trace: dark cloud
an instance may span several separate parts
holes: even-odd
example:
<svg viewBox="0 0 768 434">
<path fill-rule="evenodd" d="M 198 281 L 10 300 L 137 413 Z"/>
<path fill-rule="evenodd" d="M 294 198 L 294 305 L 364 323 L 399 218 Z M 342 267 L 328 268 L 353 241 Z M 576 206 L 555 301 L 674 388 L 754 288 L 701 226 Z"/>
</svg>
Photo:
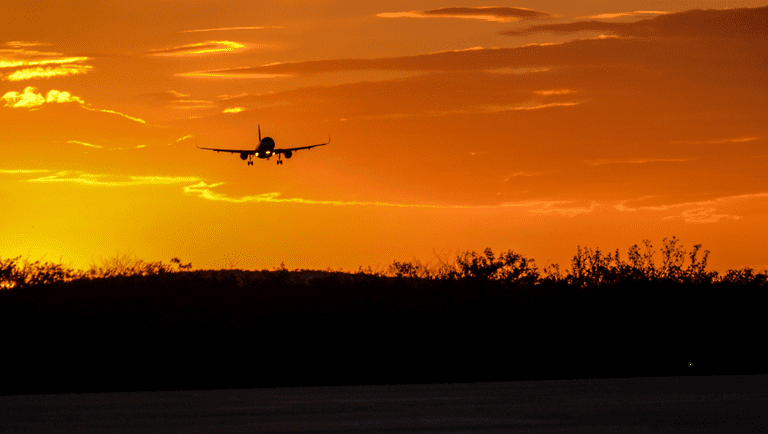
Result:
<svg viewBox="0 0 768 434">
<path fill-rule="evenodd" d="M 282 74 L 308 74 L 360 70 L 441 71 L 487 70 L 501 68 L 517 68 L 630 65 L 641 65 L 645 68 L 665 69 L 738 68 L 756 69 L 768 67 L 768 48 L 766 44 L 768 33 L 768 7 L 748 9 L 693 11 L 661 16 L 632 23 L 610 23 L 593 21 L 551 25 L 534 26 L 522 32 L 547 31 L 573 32 L 587 30 L 603 31 L 614 35 L 592 39 L 583 39 L 561 44 L 538 45 L 510 48 L 482 48 L 441 52 L 412 56 L 372 59 L 335 59 L 278 63 L 253 67 L 243 67 L 205 72 L 219 76 L 253 74 L 277 75 Z M 618 36 L 646 36 L 641 38 L 623 39 Z M 690 36 L 672 41 L 669 36 Z M 667 38 L 651 38 L 647 36 L 668 36 Z"/>
<path fill-rule="evenodd" d="M 537 25 L 522 29 L 509 30 L 501 33 L 511 35 L 523 35 L 541 32 L 566 33 L 572 33 L 584 31 L 594 31 L 609 32 L 616 35 L 631 37 L 699 37 L 768 38 L 768 6 L 759 8 L 746 8 L 723 10 L 694 10 L 678 13 L 664 15 L 629 23 L 617 23 L 598 21 L 582 21 L 569 23 Z"/>
<path fill-rule="evenodd" d="M 696 39 L 682 43 L 668 43 L 663 40 L 600 38 L 574 41 L 562 44 L 548 45 L 534 45 L 512 48 L 496 48 L 442 52 L 422 55 L 374 59 L 339 59 L 271 64 L 257 67 L 226 69 L 206 72 L 217 75 L 270 74 L 310 74 L 340 71 L 365 70 L 448 71 L 489 70 L 504 68 L 570 67 L 575 66 L 593 67 L 598 64 L 603 67 L 615 65 L 641 65 L 646 68 L 668 69 L 673 68 L 764 68 L 768 67 L 768 48 L 765 41 L 747 40 L 743 41 L 713 38 Z"/>
<path fill-rule="evenodd" d="M 549 14 L 532 10 L 512 7 L 450 7 L 424 11 L 423 14 L 427 15 L 440 15 L 438 16 L 455 15 L 463 16 L 472 15 L 492 15 L 498 17 L 511 17 L 527 19 L 540 19 L 550 17 Z"/>
</svg>

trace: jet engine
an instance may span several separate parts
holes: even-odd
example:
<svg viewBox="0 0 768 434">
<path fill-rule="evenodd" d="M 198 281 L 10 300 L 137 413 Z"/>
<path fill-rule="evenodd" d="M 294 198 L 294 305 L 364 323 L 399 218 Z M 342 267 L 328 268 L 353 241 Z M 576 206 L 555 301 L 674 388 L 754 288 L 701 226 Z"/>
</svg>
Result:
<svg viewBox="0 0 768 434">
<path fill-rule="evenodd" d="M 248 159 L 248 154 L 244 152 L 239 154 L 241 155 L 240 156 L 241 160 L 245 160 Z"/>
<path fill-rule="evenodd" d="M 292 157 L 292 151 L 286 151 L 284 152 L 284 156 L 287 160 L 288 159 Z"/>
</svg>

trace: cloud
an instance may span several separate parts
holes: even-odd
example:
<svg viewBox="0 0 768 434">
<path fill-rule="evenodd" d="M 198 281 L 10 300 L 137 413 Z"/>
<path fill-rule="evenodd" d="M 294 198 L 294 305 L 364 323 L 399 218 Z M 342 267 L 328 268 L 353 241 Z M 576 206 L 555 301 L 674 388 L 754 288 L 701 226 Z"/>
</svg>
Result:
<svg viewBox="0 0 768 434">
<path fill-rule="evenodd" d="M 67 143 L 77 144 L 88 147 L 95 148 L 103 148 L 102 146 L 90 144 L 90 143 L 73 140 L 69 140 L 71 141 L 67 141 Z"/>
<path fill-rule="evenodd" d="M 570 33 L 585 31 L 600 31 L 611 32 L 616 35 L 631 37 L 706 37 L 768 38 L 768 28 L 765 24 L 768 19 L 768 6 L 759 8 L 746 8 L 719 10 L 693 10 L 684 12 L 661 15 L 653 18 L 625 23 L 614 23 L 599 21 L 584 21 L 564 23 L 535 25 L 524 29 L 514 29 L 501 33 L 510 35 L 522 35 L 541 32 Z"/>
<path fill-rule="evenodd" d="M 174 109 L 183 110 L 196 109 L 215 108 L 219 105 L 212 101 L 206 100 L 189 100 L 183 99 L 175 101 L 173 104 L 167 106 Z"/>
<path fill-rule="evenodd" d="M 49 170 L 27 169 L 0 169 L 0 173 L 5 174 L 19 174 L 40 173 L 46 173 L 51 171 Z"/>
<path fill-rule="evenodd" d="M 145 124 L 147 123 L 142 119 L 134 117 L 109 109 L 97 109 L 89 107 L 81 98 L 71 95 L 69 92 L 52 89 L 44 96 L 40 93 L 36 87 L 29 86 L 24 89 L 23 93 L 12 91 L 6 93 L 2 97 L 5 101 L 4 107 L 36 109 L 46 104 L 55 103 L 66 103 L 73 102 L 78 103 L 81 108 L 92 111 L 115 114 L 133 121 Z"/>
<path fill-rule="evenodd" d="M 151 50 L 145 52 L 146 54 L 160 56 L 188 56 L 204 54 L 208 54 L 226 52 L 232 52 L 246 47 L 246 45 L 237 42 L 229 41 L 207 41 L 200 43 L 189 44 L 181 46 L 163 49 Z"/>
<path fill-rule="evenodd" d="M 614 207 L 619 212 L 660 212 L 677 211 L 677 214 L 664 216 L 663 220 L 673 220 L 680 219 L 687 223 L 699 224 L 708 223 L 718 223 L 724 220 L 741 220 L 744 216 L 733 213 L 739 210 L 750 210 L 756 203 L 763 204 L 768 197 L 768 192 L 752 193 L 718 197 L 710 200 L 665 204 L 628 206 L 630 202 L 640 203 L 659 198 L 651 196 L 644 197 L 629 201 L 622 201 Z"/>
<path fill-rule="evenodd" d="M 558 95 L 563 95 L 576 93 L 578 91 L 571 89 L 553 89 L 551 90 L 541 90 L 533 91 L 533 93 L 539 95 L 543 96 Z"/>
<path fill-rule="evenodd" d="M 490 114 L 517 111 L 526 111 L 537 110 L 555 107 L 570 107 L 579 105 L 581 102 L 575 101 L 565 102 L 549 103 L 543 104 L 537 101 L 527 101 L 522 103 L 502 105 L 490 105 L 470 106 L 462 109 L 442 110 L 429 110 L 409 112 L 403 112 L 375 115 L 359 116 L 360 119 L 397 119 L 419 117 L 432 117 L 458 115 L 477 114 Z"/>
<path fill-rule="evenodd" d="M 11 81 L 18 81 L 39 78 L 47 78 L 59 76 L 64 76 L 82 74 L 89 72 L 94 67 L 87 65 L 62 65 L 62 66 L 42 68 L 42 67 L 29 68 L 18 70 L 4 78 L 4 80 Z"/>
<path fill-rule="evenodd" d="M 526 73 L 527 62 L 518 62 L 542 47 L 504 48 L 492 48 L 472 47 L 472 49 L 443 51 L 433 53 L 410 56 L 370 59 L 335 59 L 308 61 L 279 62 L 252 67 L 243 67 L 177 74 L 179 76 L 237 77 L 248 78 L 268 78 L 299 74 L 312 74 L 343 71 L 370 70 L 405 70 L 409 71 L 462 70 L 473 70 L 496 69 L 519 65 L 524 69 L 511 69 L 515 72 Z"/>
<path fill-rule="evenodd" d="M 159 103 L 169 108 L 182 110 L 195 109 L 215 108 L 219 105 L 213 101 L 198 99 L 190 99 L 191 94 L 186 94 L 172 90 L 168 91 L 158 92 L 138 95 L 134 98 L 147 100 Z"/>
<path fill-rule="evenodd" d="M 135 96 L 135 98 L 140 99 L 147 99 L 159 101 L 177 101 L 183 98 L 188 97 L 192 94 L 186 94 L 172 90 L 168 90 L 170 91 L 165 91 L 152 93 L 142 94 Z"/>
<path fill-rule="evenodd" d="M 671 67 L 669 56 L 674 56 L 675 65 L 683 61 L 701 64 L 701 55 L 711 60 L 708 54 L 716 51 L 721 63 L 730 64 L 734 57 L 744 58 L 745 53 L 726 52 L 723 44 L 699 48 L 707 48 L 696 57 L 690 52 L 680 52 L 680 47 L 653 41 L 621 39 L 614 35 L 600 37 L 555 44 L 531 44 L 522 47 L 506 48 L 487 48 L 475 47 L 465 50 L 455 50 L 409 56 L 367 59 L 335 59 L 273 63 L 251 67 L 241 67 L 176 74 L 182 76 L 248 78 L 269 78 L 287 75 L 305 75 L 344 71 L 376 70 L 381 71 L 465 71 L 478 70 L 504 73 L 531 74 L 550 71 L 558 67 L 569 66 L 593 67 L 597 64 L 609 66 L 641 63 L 646 65 Z M 746 66 L 758 66 L 766 56 L 754 56 Z"/>
<path fill-rule="evenodd" d="M 194 136 L 190 134 L 179 138 L 172 143 L 169 143 L 168 146 L 170 146 L 174 144 L 194 137 Z"/>
<path fill-rule="evenodd" d="M 549 14 L 528 9 L 511 7 L 449 7 L 425 11 L 396 12 L 392 13 L 378 13 L 377 17 L 390 18 L 450 18 L 477 19 L 498 22 L 506 22 L 515 21 L 523 19 L 539 19 L 550 18 Z"/>
<path fill-rule="evenodd" d="M 656 15 L 667 14 L 670 12 L 664 11 L 635 11 L 634 12 L 608 13 L 596 15 L 583 17 L 577 17 L 577 18 L 600 19 L 611 19 L 623 17 L 629 17 L 647 15 L 652 14 Z"/>
<path fill-rule="evenodd" d="M 739 220 L 743 217 L 737 215 L 723 214 L 718 213 L 716 208 L 695 208 L 695 209 L 683 211 L 679 216 L 668 216 L 664 218 L 666 220 L 681 219 L 687 223 L 717 223 L 724 219 Z"/>
<path fill-rule="evenodd" d="M 553 202 L 555 201 L 547 203 L 540 208 L 530 210 L 530 212 L 541 214 L 556 214 L 561 216 L 572 217 L 593 213 L 599 209 L 606 209 L 608 206 L 601 205 L 594 201 L 590 203 L 589 207 L 585 207 L 563 206 L 569 202 Z"/>
<path fill-rule="evenodd" d="M 80 104 L 84 104 L 83 100 L 77 97 L 73 96 L 68 92 L 63 92 L 56 90 L 50 90 L 45 97 L 39 93 L 37 88 L 29 86 L 21 93 L 13 91 L 8 92 L 1 97 L 5 100 L 5 107 L 20 108 L 34 108 L 39 107 L 47 103 L 60 103 L 75 102 Z"/>
<path fill-rule="evenodd" d="M 114 114 L 139 123 L 146 124 L 146 121 L 140 118 L 130 116 L 123 113 L 108 109 L 95 109 L 85 106 L 83 106 L 83 108 L 91 111 L 96 111 L 106 113 Z"/>
<path fill-rule="evenodd" d="M 737 143 L 743 143 L 750 142 L 762 139 L 762 137 L 741 137 L 739 138 L 735 138 L 719 139 L 700 141 L 684 141 L 678 140 L 672 141 L 669 143 L 676 144 L 714 144 Z"/>
<path fill-rule="evenodd" d="M 223 113 L 237 113 L 241 112 L 245 110 L 243 107 L 235 107 L 231 108 L 228 108 L 223 110 Z"/>
<path fill-rule="evenodd" d="M 338 206 L 366 206 L 404 208 L 451 209 L 517 209 L 534 213 L 557 214 L 564 216 L 575 216 L 594 211 L 599 205 L 593 202 L 590 208 L 565 207 L 573 201 L 529 201 L 488 205 L 444 205 L 422 204 L 411 204 L 370 201 L 321 200 L 298 198 L 282 198 L 280 192 L 273 192 L 235 197 L 214 191 L 214 189 L 226 184 L 222 182 L 209 184 L 202 181 L 183 188 L 185 193 L 194 195 L 202 199 L 234 203 L 259 203 L 292 204 Z"/>
<path fill-rule="evenodd" d="M 52 45 L 50 44 L 42 43 L 35 41 L 10 41 L 5 43 L 6 46 L 17 47 L 21 48 L 26 47 L 31 47 L 45 45 Z"/>
<path fill-rule="evenodd" d="M 0 68 L 14 68 L 32 66 L 36 66 L 56 64 L 67 64 L 80 62 L 90 59 L 87 57 L 82 56 L 72 57 L 68 57 L 53 59 L 48 58 L 40 59 L 25 59 L 15 58 L 7 55 L 7 50 L 0 50 Z M 27 52 L 24 54 L 45 55 L 62 55 L 59 53 L 49 53 Z"/>
<path fill-rule="evenodd" d="M 503 179 L 505 181 L 503 182 L 508 182 L 511 178 L 518 177 L 530 177 L 537 176 L 541 174 L 541 172 L 533 172 L 519 171 L 514 173 Z"/>
<path fill-rule="evenodd" d="M 200 29 L 186 30 L 181 33 L 200 32 L 223 31 L 242 30 L 257 30 L 271 28 L 283 28 L 278 26 L 254 26 L 250 27 L 226 27 L 218 28 Z"/>
<path fill-rule="evenodd" d="M 275 74 L 243 73 L 238 73 L 238 68 L 227 70 L 200 71 L 185 73 L 178 73 L 174 75 L 179 77 L 202 78 L 215 78 L 238 79 L 267 79 L 283 77 L 290 77 L 290 74 Z"/>
<path fill-rule="evenodd" d="M 694 159 L 686 158 L 654 158 L 614 159 L 609 159 L 599 159 L 595 160 L 587 161 L 588 164 L 595 166 L 601 165 L 616 164 L 637 164 L 656 163 L 660 162 L 664 163 L 669 162 L 686 162 L 691 161 Z"/>
<path fill-rule="evenodd" d="M 153 176 L 126 176 L 102 174 L 92 174 L 84 172 L 74 171 L 61 171 L 51 175 L 27 180 L 27 182 L 34 183 L 70 183 L 93 186 L 106 187 L 119 187 L 149 185 L 168 185 L 197 182 L 201 178 L 195 177 L 175 177 Z"/>
</svg>

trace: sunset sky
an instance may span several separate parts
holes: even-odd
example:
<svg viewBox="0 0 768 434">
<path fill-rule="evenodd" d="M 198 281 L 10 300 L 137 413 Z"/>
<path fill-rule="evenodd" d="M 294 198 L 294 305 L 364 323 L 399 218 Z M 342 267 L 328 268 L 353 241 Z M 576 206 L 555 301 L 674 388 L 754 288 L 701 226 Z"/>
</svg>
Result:
<svg viewBox="0 0 768 434">
<path fill-rule="evenodd" d="M 21 256 L 64 263 L 80 269 L 122 251 L 153 262 L 178 257 L 199 269 L 233 267 L 253 270 L 273 267 L 357 270 L 359 266 L 382 270 L 394 260 L 445 260 L 464 250 L 513 250 L 535 259 L 540 268 L 555 263 L 566 269 L 578 245 L 613 251 L 650 239 L 657 251 L 664 237 L 677 236 L 686 249 L 697 243 L 710 251 L 709 268 L 719 271 L 745 267 L 768 268 L 768 1 L 535 0 L 511 3 L 412 1 L 220 1 L 216 0 L 46 1 L 3 0 L 0 11 L 0 258 Z M 199 150 L 194 146 L 253 150 L 258 144 L 257 125 L 281 147 L 298 147 L 331 141 L 330 145 L 298 152 L 282 166 L 262 159 L 249 166 L 236 155 Z"/>
</svg>

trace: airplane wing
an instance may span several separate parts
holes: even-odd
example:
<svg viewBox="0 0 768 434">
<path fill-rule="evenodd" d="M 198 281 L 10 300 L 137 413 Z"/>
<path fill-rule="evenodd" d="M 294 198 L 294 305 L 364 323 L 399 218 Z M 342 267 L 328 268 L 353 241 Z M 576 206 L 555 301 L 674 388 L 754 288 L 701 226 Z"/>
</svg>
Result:
<svg viewBox="0 0 768 434">
<path fill-rule="evenodd" d="M 281 149 L 274 149 L 273 153 L 278 154 L 283 154 L 287 152 L 294 152 L 300 150 L 306 149 L 310 149 L 314 147 L 326 145 L 330 143 L 330 136 L 328 142 L 320 144 L 312 145 L 308 146 L 291 148 Z"/>
<path fill-rule="evenodd" d="M 251 149 L 252 150 L 242 150 L 226 149 L 222 149 L 210 148 L 200 147 L 196 145 L 197 149 L 210 150 L 220 152 L 238 153 L 240 154 L 245 153 L 250 155 L 251 154 L 255 154 L 255 150 Z"/>
</svg>

